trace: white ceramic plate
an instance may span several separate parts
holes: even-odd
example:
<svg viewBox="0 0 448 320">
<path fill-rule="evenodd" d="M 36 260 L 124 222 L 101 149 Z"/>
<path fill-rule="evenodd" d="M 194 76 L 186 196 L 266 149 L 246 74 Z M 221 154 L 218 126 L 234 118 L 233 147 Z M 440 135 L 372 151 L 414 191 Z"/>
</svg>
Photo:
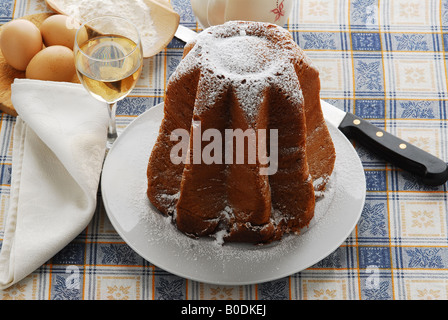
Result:
<svg viewBox="0 0 448 320">
<path fill-rule="evenodd" d="M 339 247 L 350 234 L 358 222 L 365 201 L 365 175 L 359 157 L 346 137 L 335 128 L 328 124 L 335 145 L 337 157 L 335 169 L 324 195 L 316 204 L 315 216 L 307 229 L 299 235 L 287 235 L 280 241 L 268 245 L 260 246 L 248 244 L 231 244 L 219 245 L 214 238 L 192 239 L 179 232 L 167 217 L 162 216 L 149 202 L 146 196 L 147 179 L 146 170 L 150 153 L 156 140 L 163 115 L 163 103 L 150 109 L 135 119 L 121 134 L 109 152 L 103 168 L 101 185 L 104 204 L 107 213 L 113 226 L 126 243 L 142 257 L 158 267 L 176 275 L 200 282 L 227 285 L 243 285 L 275 280 L 303 270 L 320 261 Z"/>
</svg>

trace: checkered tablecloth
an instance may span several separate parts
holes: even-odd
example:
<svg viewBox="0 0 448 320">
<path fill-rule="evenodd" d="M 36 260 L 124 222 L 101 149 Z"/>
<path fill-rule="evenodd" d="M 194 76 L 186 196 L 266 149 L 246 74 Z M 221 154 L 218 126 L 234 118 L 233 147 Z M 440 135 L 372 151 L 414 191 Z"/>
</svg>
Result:
<svg viewBox="0 0 448 320">
<path fill-rule="evenodd" d="M 63 299 L 166 299 L 170 300 L 229 299 L 289 300 L 324 299 L 359 300 L 448 299 L 448 213 L 447 186 L 431 187 L 420 184 L 413 176 L 383 161 L 367 150 L 354 144 L 365 168 L 367 195 L 364 209 L 356 228 L 341 246 L 327 257 L 306 270 L 275 281 L 246 286 L 222 286 L 201 283 L 178 277 L 156 267 L 136 254 L 118 235 L 109 221 L 101 201 L 89 226 L 73 241 L 53 258 L 26 278 L 10 288 L 0 292 L 0 299 L 56 300 Z M 295 40 L 308 54 L 319 68 L 323 99 L 344 110 L 349 111 L 443 159 L 448 162 L 447 100 L 448 96 L 447 54 L 448 48 L 448 0 L 296 0 L 286 28 L 291 31 Z M 162 101 L 167 80 L 182 58 L 183 42 L 174 39 L 163 52 L 145 61 L 142 76 L 131 96 L 120 102 L 118 108 L 118 126 L 121 131 L 138 115 Z M 0 130 L 0 226 L 4 225 L 9 200 L 12 154 L 12 132 L 16 118 L 1 113 Z M 49 11 L 43 0 L 0 0 L 0 24 L 30 14 Z M 182 24 L 195 30 L 199 29 L 188 0 L 170 0 Z"/>
</svg>

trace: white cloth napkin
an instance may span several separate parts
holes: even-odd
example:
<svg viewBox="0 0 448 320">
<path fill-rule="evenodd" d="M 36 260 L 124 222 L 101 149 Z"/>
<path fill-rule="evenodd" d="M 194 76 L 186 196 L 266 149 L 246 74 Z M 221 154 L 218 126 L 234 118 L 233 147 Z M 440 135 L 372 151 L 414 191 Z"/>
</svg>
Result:
<svg viewBox="0 0 448 320">
<path fill-rule="evenodd" d="M 83 87 L 79 84 L 21 79 L 16 79 L 12 85 L 12 102 L 18 113 L 13 135 L 12 173 L 9 206 L 5 224 L 4 237 L 0 255 L 0 289 L 5 289 L 24 278 L 46 262 L 84 230 L 90 221 L 95 211 L 98 185 L 105 151 L 108 115 L 106 106 L 89 95 Z"/>
</svg>

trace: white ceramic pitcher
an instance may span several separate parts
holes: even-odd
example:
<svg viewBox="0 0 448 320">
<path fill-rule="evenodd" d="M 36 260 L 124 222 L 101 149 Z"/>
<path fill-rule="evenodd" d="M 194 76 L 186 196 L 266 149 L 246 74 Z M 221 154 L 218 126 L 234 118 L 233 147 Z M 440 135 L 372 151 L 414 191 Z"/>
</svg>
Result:
<svg viewBox="0 0 448 320">
<path fill-rule="evenodd" d="M 227 21 L 235 20 L 256 21 L 268 22 L 277 24 L 283 26 L 286 22 L 291 12 L 294 0 L 190 0 L 194 14 L 202 28 L 206 28 L 213 25 L 221 24 Z"/>
</svg>

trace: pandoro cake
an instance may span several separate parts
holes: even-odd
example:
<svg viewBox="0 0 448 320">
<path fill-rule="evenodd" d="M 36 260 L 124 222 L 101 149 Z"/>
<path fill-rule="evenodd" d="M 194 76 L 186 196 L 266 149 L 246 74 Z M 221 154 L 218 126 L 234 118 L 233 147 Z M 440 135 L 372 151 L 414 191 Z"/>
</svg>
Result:
<svg viewBox="0 0 448 320">
<path fill-rule="evenodd" d="M 150 201 L 162 214 L 172 216 L 172 221 L 179 230 L 191 237 L 216 236 L 227 242 L 269 243 L 281 239 L 284 234 L 297 233 L 309 224 L 313 217 L 316 198 L 323 192 L 334 168 L 335 149 L 324 120 L 320 104 L 320 83 L 318 70 L 285 29 L 271 23 L 233 21 L 206 29 L 185 47 L 182 60 L 168 81 L 164 102 L 164 116 L 157 139 L 150 156 L 147 169 L 147 195 Z M 256 135 L 245 135 L 247 147 L 243 150 L 245 161 L 235 161 L 240 151 L 236 142 L 223 139 L 238 131 L 245 133 L 250 132 Z M 175 152 L 173 162 L 173 150 L 180 151 L 180 132 L 189 134 L 182 152 Z M 248 161 L 254 151 L 248 141 L 257 137 L 255 161 Z M 224 141 L 221 148 L 216 147 L 219 133 Z M 198 155 L 210 155 L 214 161 L 199 159 Z M 202 135 L 203 140 L 198 140 L 196 133 Z M 233 151 L 232 157 L 228 157 L 228 151 Z"/>
</svg>

